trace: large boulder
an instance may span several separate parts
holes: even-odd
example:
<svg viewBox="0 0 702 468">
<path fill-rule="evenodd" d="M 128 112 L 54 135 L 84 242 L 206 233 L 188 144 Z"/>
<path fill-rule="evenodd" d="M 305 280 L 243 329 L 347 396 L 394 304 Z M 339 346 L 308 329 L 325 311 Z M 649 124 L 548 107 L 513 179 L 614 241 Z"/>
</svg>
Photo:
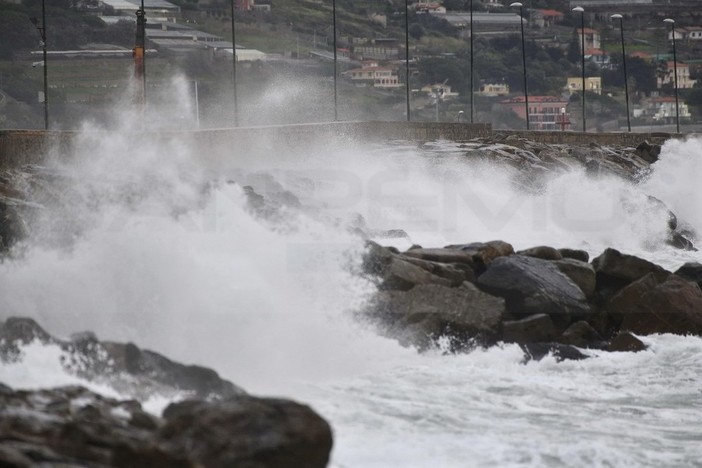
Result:
<svg viewBox="0 0 702 468">
<path fill-rule="evenodd" d="M 501 257 L 494 260 L 487 269 L 478 279 L 477 283 L 481 289 L 491 294 L 505 298 L 508 312 L 517 318 L 542 313 L 549 314 L 557 324 L 567 324 L 574 318 L 580 318 L 589 315 L 591 311 L 583 291 L 550 261 L 524 256 L 515 255 L 507 257 Z"/>
<path fill-rule="evenodd" d="M 538 258 L 546 260 L 561 260 L 563 257 L 559 250 L 549 246 L 537 246 L 516 252 L 520 255 Z"/>
<path fill-rule="evenodd" d="M 466 282 L 459 287 L 454 288 L 433 284 L 419 285 L 408 291 L 382 291 L 377 294 L 371 305 L 371 312 L 386 328 L 387 334 L 397 339 L 403 344 L 424 349 L 435 343 L 437 339 L 445 336 L 451 338 L 456 347 L 460 347 L 469 341 L 476 340 L 482 343 L 492 343 L 498 339 L 505 310 L 505 303 L 503 299 L 492 296 L 481 291 L 473 284 Z"/>
<path fill-rule="evenodd" d="M 510 343 L 517 343 L 522 344 L 538 342 L 551 342 L 558 334 L 558 330 L 554 324 L 550 316 L 546 314 L 536 314 L 520 320 L 503 321 L 503 341 Z"/>
<path fill-rule="evenodd" d="M 212 403 L 197 401 L 186 401 L 170 405 L 164 412 L 165 424 L 159 432 L 159 437 L 175 454 L 195 461 L 208 468 L 224 468 L 236 466 L 255 468 L 322 468 L 327 466 L 332 445 L 332 433 L 328 423 L 308 407 L 288 400 L 268 398 L 238 397 Z"/>
<path fill-rule="evenodd" d="M 687 262 L 674 272 L 677 275 L 687 280 L 695 283 L 702 288 L 702 264 L 698 262 Z"/>
<path fill-rule="evenodd" d="M 14 391 L 0 383 L 0 466 L 17 467 L 52 466 L 73 467 L 84 466 L 114 468 L 148 467 L 159 468 L 220 468 L 238 466 L 256 468 L 295 467 L 321 468 L 327 465 L 332 444 L 330 425 L 308 407 L 288 400 L 254 398 L 249 396 L 238 396 L 215 402 L 190 400 L 168 406 L 163 419 L 146 413 L 137 401 L 110 399 L 78 386 L 28 391 Z"/>
<path fill-rule="evenodd" d="M 479 242 L 466 244 L 459 244 L 446 246 L 446 249 L 458 249 L 472 256 L 475 263 L 476 268 L 483 269 L 489 265 L 493 260 L 497 258 L 514 254 L 514 250 L 511 244 L 500 240 L 496 240 L 483 243 Z"/>
<path fill-rule="evenodd" d="M 622 317 L 621 329 L 640 335 L 663 333 L 702 335 L 702 290 L 695 284 L 675 275 L 670 275 L 666 280 L 639 296 L 638 301 L 632 301 L 627 308 L 616 310 Z"/>
<path fill-rule="evenodd" d="M 210 399 L 225 398 L 246 393 L 242 389 L 222 378 L 213 370 L 202 366 L 181 364 L 173 361 L 158 353 L 142 349 L 131 343 L 101 342 L 92 332 L 75 333 L 70 340 L 61 340 L 52 336 L 38 325 L 33 319 L 12 317 L 0 323 L 0 361 L 9 362 L 16 362 L 22 359 L 21 347 L 35 340 L 45 344 L 54 344 L 62 349 L 61 362 L 66 371 L 87 380 L 109 385 L 126 395 L 139 399 L 145 399 L 156 393 L 166 395 L 186 395 L 197 398 Z"/>
<path fill-rule="evenodd" d="M 587 298 L 591 298 L 595 294 L 596 286 L 596 274 L 594 268 L 588 263 L 578 260 L 570 258 L 566 258 L 553 262 L 561 272 L 570 278 L 575 284 L 579 286 Z"/>
<path fill-rule="evenodd" d="M 456 281 L 444 277 L 438 276 L 415 264 L 415 258 L 404 259 L 388 248 L 379 245 L 371 240 L 368 244 L 368 249 L 364 257 L 364 271 L 378 277 L 381 281 L 379 285 L 380 289 L 401 290 L 408 290 L 420 284 L 436 284 L 450 286 Z M 440 269 L 444 265 L 439 265 L 436 270 Z"/>
<path fill-rule="evenodd" d="M 591 261 L 597 275 L 598 287 L 600 289 L 608 287 L 620 288 L 650 273 L 654 275 L 657 281 L 664 281 L 671 273 L 659 266 L 648 261 L 632 255 L 623 254 L 616 249 L 608 248 L 599 256 Z"/>
</svg>

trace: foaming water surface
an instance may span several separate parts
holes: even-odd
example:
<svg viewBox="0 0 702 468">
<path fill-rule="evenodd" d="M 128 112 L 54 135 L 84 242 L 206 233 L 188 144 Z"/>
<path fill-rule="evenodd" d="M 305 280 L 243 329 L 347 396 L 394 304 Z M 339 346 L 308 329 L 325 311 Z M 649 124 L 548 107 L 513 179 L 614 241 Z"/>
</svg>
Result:
<svg viewBox="0 0 702 468">
<path fill-rule="evenodd" d="M 103 339 L 131 341 L 181 361 L 209 366 L 251 392 L 295 397 L 306 401 L 331 421 L 335 433 L 334 466 L 652 466 L 695 465 L 702 457 L 700 441 L 702 341 L 696 337 L 648 336 L 649 350 L 639 353 L 598 353 L 586 361 L 557 363 L 551 358 L 523 365 L 521 350 L 511 345 L 451 357 L 438 350 L 421 355 L 378 336 L 352 314 L 374 290 L 373 284 L 357 274 L 364 242 L 354 229 L 361 228 L 385 244 L 439 246 L 449 243 L 504 239 L 519 248 L 541 245 L 583 248 L 596 255 L 609 246 L 646 257 L 669 268 L 700 258 L 700 253 L 676 251 L 664 245 L 667 214 L 646 196 L 655 195 L 699 231 L 702 227 L 694 175 L 702 161 L 701 141 L 669 142 L 646 182 L 638 186 L 612 178 L 590 178 L 577 170 L 550 175 L 537 188 L 525 188 L 514 170 L 476 161 L 451 142 L 438 142 L 431 151 L 398 142 L 386 145 L 349 145 L 337 151 L 311 146 L 303 152 L 250 156 L 233 149 L 225 171 L 206 170 L 200 162 L 203 149 L 184 136 L 159 141 L 132 137 L 134 129 L 125 117 L 118 132 L 85 126 L 71 158 L 47 169 L 57 181 L 58 195 L 33 218 L 33 236 L 0 266 L 0 298 L 4 315 L 34 316 L 52 333 L 64 335 L 89 328 Z M 28 374 L 15 365 L 0 366 L 0 379 L 17 386 L 42 386 L 73 382 L 55 366 L 51 350 L 25 349 L 31 365 L 48 371 Z M 254 210 L 246 186 L 276 203 L 269 211 Z M 407 237 L 384 238 L 388 230 L 404 229 Z"/>
</svg>

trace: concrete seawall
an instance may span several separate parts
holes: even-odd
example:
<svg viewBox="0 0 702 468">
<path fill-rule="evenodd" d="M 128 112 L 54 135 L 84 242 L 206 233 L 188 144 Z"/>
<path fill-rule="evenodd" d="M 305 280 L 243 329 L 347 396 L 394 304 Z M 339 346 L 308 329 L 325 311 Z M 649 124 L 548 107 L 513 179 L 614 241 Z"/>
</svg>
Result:
<svg viewBox="0 0 702 468">
<path fill-rule="evenodd" d="M 312 144 L 338 145 L 347 142 L 378 142 L 390 140 L 405 140 L 424 141 L 441 139 L 455 141 L 465 141 L 475 138 L 504 137 L 514 135 L 545 143 L 580 145 L 595 143 L 602 145 L 635 146 L 644 141 L 660 144 L 671 138 L 679 138 L 684 136 L 664 133 L 592 133 L 558 132 L 492 131 L 490 124 L 437 123 L 419 122 L 333 122 L 290 125 L 247 127 L 193 131 L 163 132 L 137 134 L 132 138 L 181 138 L 206 153 L 217 147 L 218 158 L 236 151 L 246 151 L 254 148 L 275 151 L 287 148 L 303 148 Z M 46 162 L 47 158 L 60 158 L 68 155 L 76 137 L 75 132 L 61 132 L 30 130 L 0 130 L 0 170 L 31 164 Z"/>
</svg>

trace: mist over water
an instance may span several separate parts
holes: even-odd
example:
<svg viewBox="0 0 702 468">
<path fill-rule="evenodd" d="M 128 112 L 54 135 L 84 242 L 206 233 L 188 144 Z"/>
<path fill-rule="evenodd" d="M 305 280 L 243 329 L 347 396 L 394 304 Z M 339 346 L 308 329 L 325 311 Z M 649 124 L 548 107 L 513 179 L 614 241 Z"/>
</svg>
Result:
<svg viewBox="0 0 702 468">
<path fill-rule="evenodd" d="M 0 301 L 4 316 L 33 316 L 54 335 L 92 329 L 102 339 L 130 341 L 180 361 L 209 366 L 250 392 L 302 398 L 329 419 L 335 431 L 334 466 L 466 466 L 466 459 L 479 466 L 654 466 L 690 464 L 702 458 L 697 438 L 702 405 L 697 376 L 702 372 L 702 340 L 667 336 L 646 338 L 651 349 L 638 354 L 614 353 L 579 362 L 557 363 L 551 358 L 524 366 L 520 349 L 512 345 L 450 357 L 438 350 L 420 355 L 380 336 L 353 315 L 375 289 L 372 283 L 358 274 L 364 241 L 353 228 L 361 226 L 382 244 L 435 246 L 503 238 L 519 249 L 539 245 L 587 249 L 593 256 L 610 246 L 651 259 L 670 269 L 701 257 L 699 253 L 676 251 L 665 245 L 667 212 L 646 197 L 653 194 L 697 230 L 702 229 L 696 181 L 702 158 L 701 141 L 668 142 L 648 179 L 638 186 L 615 178 L 593 178 L 580 171 L 566 171 L 528 182 L 516 170 L 487 163 L 446 141 L 429 150 L 400 142 L 377 146 L 354 142 L 309 146 L 303 150 L 242 152 L 239 148 L 204 148 L 187 134 L 142 132 L 168 129 L 173 116 L 193 114 L 187 103 L 170 103 L 166 113 L 153 104 L 144 129 L 136 115 L 120 110 L 111 129 L 86 123 L 72 152 L 47 167 L 55 191 L 36 193 L 47 206 L 32 217 L 32 236 L 0 265 Z M 19 386 L 57 385 L 71 380 L 58 367 L 54 349 L 27 349 L 32 365 L 48 371 L 29 375 L 16 366 L 0 366 L 0 381 Z M 271 200 L 289 193 L 301 203 L 281 203 L 272 217 L 263 218 L 247 203 L 246 185 Z M 228 155 L 217 171 L 211 154 Z M 404 230 L 408 237 L 384 237 L 396 228 Z M 173 88 L 185 92 L 182 79 Z"/>
</svg>

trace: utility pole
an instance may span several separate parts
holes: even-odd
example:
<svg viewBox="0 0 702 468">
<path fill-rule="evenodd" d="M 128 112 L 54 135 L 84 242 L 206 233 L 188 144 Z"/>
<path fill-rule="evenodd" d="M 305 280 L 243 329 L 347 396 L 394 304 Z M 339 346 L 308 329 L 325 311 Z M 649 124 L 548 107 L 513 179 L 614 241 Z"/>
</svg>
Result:
<svg viewBox="0 0 702 468">
<path fill-rule="evenodd" d="M 144 0 L 141 0 L 141 6 L 136 12 L 137 19 L 136 36 L 135 46 L 133 50 L 133 55 L 135 62 L 134 76 L 138 90 L 136 94 L 136 102 L 143 110 L 146 100 L 146 85 L 145 62 L 145 24 L 146 22 L 144 6 Z"/>
<path fill-rule="evenodd" d="M 43 60 L 43 93 L 44 115 L 44 124 L 45 130 L 49 130 L 48 103 L 48 78 L 47 55 L 47 42 L 46 23 L 45 0 L 42 0 L 41 7 L 41 26 L 39 26 L 39 20 L 34 17 L 30 19 L 38 31 L 39 31 L 42 42 Z"/>
</svg>

